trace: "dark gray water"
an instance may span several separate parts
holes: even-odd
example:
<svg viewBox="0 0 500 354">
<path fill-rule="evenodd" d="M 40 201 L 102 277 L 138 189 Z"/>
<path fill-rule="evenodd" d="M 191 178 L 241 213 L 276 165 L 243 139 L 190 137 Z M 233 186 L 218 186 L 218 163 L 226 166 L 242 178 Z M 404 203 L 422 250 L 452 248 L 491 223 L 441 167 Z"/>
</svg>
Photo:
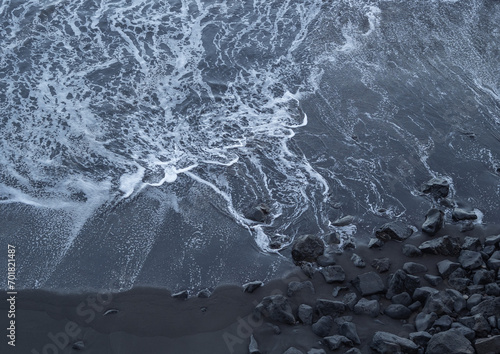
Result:
<svg viewBox="0 0 500 354">
<path fill-rule="evenodd" d="M 500 5 L 498 1 L 182 1 L 4 1 L 0 1 L 0 240 L 19 246 L 19 286 L 64 289 L 102 287 L 111 282 L 122 289 L 137 284 L 174 288 L 212 286 L 220 282 L 273 278 L 290 264 L 269 246 L 270 239 L 279 238 L 284 251 L 295 235 L 307 232 L 326 234 L 335 231 L 363 242 L 381 222 L 398 219 L 418 227 L 427 209 L 437 202 L 420 193 L 420 184 L 435 176 L 447 177 L 455 204 L 472 208 L 479 217 L 475 227 L 498 221 L 500 185 Z M 248 219 L 247 209 L 264 201 L 272 210 L 267 224 L 260 224 Z M 335 228 L 330 222 L 344 215 L 355 215 L 355 224 Z"/>
</svg>

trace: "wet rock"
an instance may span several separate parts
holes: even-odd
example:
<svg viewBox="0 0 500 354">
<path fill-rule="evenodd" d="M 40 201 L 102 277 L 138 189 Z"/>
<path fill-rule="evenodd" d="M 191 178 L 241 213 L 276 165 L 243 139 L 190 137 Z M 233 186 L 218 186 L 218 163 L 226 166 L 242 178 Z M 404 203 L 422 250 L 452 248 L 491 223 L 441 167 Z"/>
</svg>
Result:
<svg viewBox="0 0 500 354">
<path fill-rule="evenodd" d="M 371 266 L 380 273 L 382 273 L 386 272 L 390 269 L 391 263 L 390 259 L 388 258 L 377 258 L 372 261 Z"/>
<path fill-rule="evenodd" d="M 469 340 L 461 336 L 457 331 L 453 330 L 449 330 L 447 331 L 441 332 L 434 335 L 428 343 L 427 347 L 426 354 L 438 354 L 449 353 L 474 354 L 475 352 Z"/>
<path fill-rule="evenodd" d="M 344 270 L 341 266 L 337 265 L 333 265 L 335 266 L 328 266 L 321 269 L 320 272 L 323 276 L 324 277 L 326 282 L 328 283 L 343 282 L 345 279 L 346 275 Z"/>
<path fill-rule="evenodd" d="M 380 248 L 384 245 L 384 241 L 381 240 L 377 238 L 371 238 L 368 244 L 368 246 L 370 249 L 373 248 Z"/>
<path fill-rule="evenodd" d="M 425 313 L 421 312 L 416 316 L 415 321 L 415 326 L 418 332 L 419 331 L 425 331 L 429 329 L 437 319 L 438 317 L 436 313 Z"/>
<path fill-rule="evenodd" d="M 436 234 L 443 226 L 444 222 L 444 212 L 438 209 L 432 208 L 426 214 L 424 223 L 422 225 L 421 230 L 426 233 L 432 236 Z"/>
<path fill-rule="evenodd" d="M 455 256 L 459 254 L 460 250 L 459 238 L 451 236 L 446 235 L 435 239 L 423 242 L 419 247 L 420 250 L 425 253 L 433 254 L 437 255 L 437 254 L 446 256 L 451 255 Z"/>
<path fill-rule="evenodd" d="M 188 298 L 188 292 L 187 290 L 183 290 L 183 291 L 178 292 L 171 295 L 172 297 L 173 298 L 180 299 L 184 300 Z"/>
<path fill-rule="evenodd" d="M 261 354 L 261 352 L 258 347 L 258 344 L 253 335 L 251 335 L 250 340 L 249 349 L 249 353 L 252 354 Z"/>
<path fill-rule="evenodd" d="M 255 309 L 256 314 L 260 314 L 272 320 L 287 324 L 294 324 L 295 320 L 290 306 L 288 302 L 287 298 L 281 295 L 265 296 Z"/>
<path fill-rule="evenodd" d="M 391 300 L 393 304 L 400 304 L 405 306 L 409 306 L 412 302 L 412 298 L 411 297 L 407 292 L 404 292 L 393 296 Z"/>
<path fill-rule="evenodd" d="M 481 270 L 476 271 L 473 276 L 473 283 L 476 285 L 484 285 L 493 282 L 495 279 L 495 273 L 496 272 L 483 269 L 479 269 Z"/>
<path fill-rule="evenodd" d="M 313 308 L 310 306 L 306 304 L 300 304 L 298 308 L 298 317 L 301 322 L 307 325 L 311 325 L 312 324 L 313 314 Z"/>
<path fill-rule="evenodd" d="M 343 295 L 345 296 L 342 299 L 342 301 L 351 311 L 354 310 L 354 307 L 357 301 L 357 295 L 353 292 Z"/>
<path fill-rule="evenodd" d="M 418 347 L 415 343 L 408 339 L 400 337 L 392 333 L 384 332 L 379 331 L 375 333 L 369 347 L 374 351 L 372 352 L 383 354 L 393 353 L 418 354 Z"/>
<path fill-rule="evenodd" d="M 263 285 L 263 282 L 259 281 L 254 281 L 244 284 L 242 287 L 244 292 L 251 293 L 253 293 L 255 290 Z"/>
<path fill-rule="evenodd" d="M 333 288 L 332 295 L 333 297 L 337 297 L 340 291 L 343 290 L 347 290 L 350 288 L 346 287 L 337 286 Z"/>
<path fill-rule="evenodd" d="M 402 251 L 403 255 L 408 256 L 406 257 L 414 258 L 422 256 L 422 252 L 419 248 L 414 245 L 410 244 L 405 244 L 404 246 L 403 244 Z"/>
<path fill-rule="evenodd" d="M 481 294 L 472 294 L 467 300 L 467 309 L 471 309 L 482 301 L 483 297 Z"/>
<path fill-rule="evenodd" d="M 301 269 L 306 276 L 310 278 L 312 278 L 314 275 L 316 271 L 316 269 L 313 264 L 308 262 L 305 262 L 300 265 Z"/>
<path fill-rule="evenodd" d="M 406 225 L 399 222 L 390 222 L 383 225 L 378 229 L 375 232 L 376 237 L 381 240 L 385 242 L 391 240 L 402 241 L 406 239 L 412 235 L 413 230 Z"/>
<path fill-rule="evenodd" d="M 303 354 L 303 352 L 294 347 L 291 347 L 287 349 L 283 354 Z"/>
<path fill-rule="evenodd" d="M 351 260 L 356 267 L 360 268 L 364 268 L 366 265 L 366 264 L 362 258 L 358 255 L 354 253 L 353 253 L 351 257 Z"/>
<path fill-rule="evenodd" d="M 448 314 L 449 315 L 454 312 L 454 305 L 452 297 L 448 293 L 444 291 L 439 292 L 434 294 L 429 295 L 423 309 L 423 312 L 428 313 L 434 312 L 438 315 Z"/>
<path fill-rule="evenodd" d="M 420 285 L 420 281 L 419 277 L 414 276 L 410 275 L 403 271 L 404 270 L 399 269 L 393 274 L 388 278 L 388 284 L 386 296 L 389 300 L 395 295 L 399 294 L 406 291 L 411 295 Z"/>
<path fill-rule="evenodd" d="M 350 215 L 347 215 L 332 222 L 331 224 L 334 226 L 340 227 L 342 226 L 346 226 L 353 223 L 354 219 L 354 217 Z"/>
<path fill-rule="evenodd" d="M 491 328 L 487 320 L 480 314 L 477 314 L 473 316 L 467 316 L 459 318 L 459 322 L 474 331 L 478 337 L 486 337 L 491 330 Z"/>
<path fill-rule="evenodd" d="M 288 298 L 293 296 L 297 293 L 303 291 L 304 293 L 313 294 L 315 293 L 314 287 L 312 283 L 313 282 L 307 281 L 300 282 L 296 281 L 293 281 L 288 284 L 287 294 Z"/>
<path fill-rule="evenodd" d="M 408 308 L 413 312 L 417 311 L 418 310 L 419 310 L 422 305 L 420 301 L 417 301 L 408 306 Z"/>
<path fill-rule="evenodd" d="M 437 265 L 438 272 L 443 278 L 447 278 L 450 274 L 460 267 L 460 264 L 446 259 L 445 260 L 438 262 Z"/>
<path fill-rule="evenodd" d="M 326 267 L 331 265 L 335 265 L 336 263 L 336 261 L 334 255 L 330 253 L 325 253 L 317 258 L 317 264 L 322 267 Z"/>
<path fill-rule="evenodd" d="M 362 298 L 355 304 L 354 309 L 355 314 L 362 315 L 367 315 L 372 317 L 376 317 L 379 315 L 380 311 L 380 306 L 377 300 L 370 300 L 363 298 Z"/>
<path fill-rule="evenodd" d="M 106 310 L 103 314 L 103 316 L 115 315 L 115 314 L 119 313 L 119 310 L 117 309 L 110 309 Z"/>
<path fill-rule="evenodd" d="M 488 257 L 490 257 L 495 251 L 495 246 L 491 245 L 484 247 L 481 252 Z"/>
<path fill-rule="evenodd" d="M 369 273 L 364 273 L 357 276 L 352 282 L 353 286 L 360 292 L 362 296 L 370 295 L 383 292 L 385 289 L 385 287 L 382 280 L 378 274 L 374 272 L 367 272 Z"/>
<path fill-rule="evenodd" d="M 481 249 L 482 247 L 480 239 L 476 237 L 466 236 L 462 244 L 461 249 L 464 250 L 477 251 Z"/>
<path fill-rule="evenodd" d="M 473 222 L 474 221 L 469 220 L 467 221 L 466 221 L 461 225 L 460 232 L 466 232 L 474 230 L 475 226 Z"/>
<path fill-rule="evenodd" d="M 361 344 L 360 338 L 359 337 L 357 333 L 356 325 L 354 323 L 350 322 L 345 322 L 340 325 L 339 330 L 339 334 L 344 336 L 349 339 L 354 343 L 358 345 Z"/>
<path fill-rule="evenodd" d="M 432 337 L 432 335 L 427 332 L 423 331 L 418 331 L 420 332 L 414 332 L 409 334 L 409 339 L 419 346 L 425 347 L 429 341 Z"/>
<path fill-rule="evenodd" d="M 443 315 L 434 322 L 433 325 L 434 327 L 438 327 L 442 330 L 449 330 L 453 322 L 452 318 L 448 315 Z"/>
<path fill-rule="evenodd" d="M 362 353 L 359 349 L 355 348 L 351 348 L 351 349 L 345 352 L 344 354 L 362 354 Z"/>
<path fill-rule="evenodd" d="M 323 316 L 332 315 L 336 315 L 344 313 L 346 310 L 346 306 L 343 302 L 339 301 L 335 301 L 324 299 L 318 299 L 316 302 L 316 307 L 315 305 L 316 310 L 319 314 Z"/>
<path fill-rule="evenodd" d="M 459 292 L 453 289 L 446 289 L 445 291 L 447 294 L 451 299 L 453 306 L 453 310 L 457 313 L 461 312 L 464 309 L 466 309 L 466 300 L 463 295 Z"/>
<path fill-rule="evenodd" d="M 488 338 L 481 338 L 476 340 L 474 344 L 475 344 L 476 352 L 478 354 L 492 354 L 499 353 L 500 351 L 500 335 L 496 335 Z"/>
<path fill-rule="evenodd" d="M 475 251 L 463 250 L 460 254 L 460 255 L 458 259 L 462 267 L 467 270 L 471 270 L 476 269 L 482 266 L 483 264 L 483 260 L 481 254 L 481 253 Z"/>
<path fill-rule="evenodd" d="M 211 291 L 207 288 L 203 289 L 197 294 L 198 299 L 199 298 L 209 298 L 211 295 Z"/>
<path fill-rule="evenodd" d="M 344 336 L 340 335 L 332 335 L 334 336 L 325 337 L 324 340 L 325 343 L 330 350 L 336 350 L 340 348 L 343 345 L 351 347 L 353 346 L 353 342 Z"/>
<path fill-rule="evenodd" d="M 263 203 L 262 203 L 258 205 L 254 207 L 253 207 L 245 213 L 245 217 L 250 220 L 262 223 L 268 222 L 269 220 L 270 214 L 270 210 L 269 206 Z"/>
<path fill-rule="evenodd" d="M 411 315 L 412 311 L 405 306 L 400 304 L 390 304 L 384 311 L 385 315 L 394 319 L 408 319 Z"/>
<path fill-rule="evenodd" d="M 472 211 L 467 211 L 466 209 L 460 208 L 454 208 L 452 214 L 452 219 L 456 221 L 463 220 L 473 220 L 477 219 L 477 215 Z"/>
<path fill-rule="evenodd" d="M 492 236 L 489 236 L 485 238 L 485 246 L 493 246 L 498 247 L 500 244 L 500 235 L 496 235 Z"/>
<path fill-rule="evenodd" d="M 443 279 L 439 276 L 432 275 L 430 274 L 426 274 L 425 273 L 424 278 L 429 284 L 433 286 L 437 286 L 443 283 Z"/>
<path fill-rule="evenodd" d="M 467 278 L 459 278 L 453 277 L 455 278 L 450 278 L 448 281 L 448 283 L 452 288 L 461 292 L 464 292 L 467 288 L 470 283 L 470 280 Z"/>
<path fill-rule="evenodd" d="M 326 354 L 325 350 L 321 349 L 320 349 L 312 348 L 314 349 L 310 349 L 307 353 L 308 354 Z"/>
<path fill-rule="evenodd" d="M 85 346 L 83 341 L 77 341 L 72 344 L 72 349 L 77 350 L 77 351 L 85 349 Z"/>
<path fill-rule="evenodd" d="M 292 257 L 295 263 L 297 264 L 304 261 L 309 262 L 315 262 L 318 257 L 324 253 L 324 244 L 322 240 L 318 235 L 304 235 L 297 237 L 292 246 Z"/>
<path fill-rule="evenodd" d="M 449 182 L 444 178 L 440 177 L 436 177 L 434 178 L 422 185 L 422 192 L 428 194 L 432 195 L 435 199 L 448 197 L 447 196 L 449 192 Z"/>
<path fill-rule="evenodd" d="M 328 336 L 332 328 L 334 323 L 332 317 L 330 316 L 322 316 L 317 322 L 312 325 L 312 329 L 313 333 L 320 337 L 324 337 Z"/>
<path fill-rule="evenodd" d="M 422 264 L 413 262 L 405 262 L 403 266 L 403 270 L 407 273 L 413 275 L 415 274 L 427 272 L 427 270 L 428 270 L 426 266 Z"/>
</svg>

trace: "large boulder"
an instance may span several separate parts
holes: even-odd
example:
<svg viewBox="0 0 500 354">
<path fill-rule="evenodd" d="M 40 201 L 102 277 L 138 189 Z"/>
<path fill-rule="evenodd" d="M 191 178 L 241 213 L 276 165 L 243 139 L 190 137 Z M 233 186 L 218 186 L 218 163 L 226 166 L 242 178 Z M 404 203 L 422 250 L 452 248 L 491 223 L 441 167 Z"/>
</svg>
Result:
<svg viewBox="0 0 500 354">
<path fill-rule="evenodd" d="M 370 346 L 373 352 L 383 354 L 393 353 L 418 354 L 418 347 L 415 343 L 408 339 L 400 337 L 396 335 L 391 333 L 378 331 L 374 335 Z"/>
<path fill-rule="evenodd" d="M 303 262 L 315 262 L 318 257 L 324 253 L 324 244 L 321 238 L 316 235 L 311 235 L 309 234 L 300 236 L 295 240 L 292 246 L 292 257 L 296 264 Z"/>
<path fill-rule="evenodd" d="M 447 196 L 449 192 L 449 181 L 442 177 L 435 177 L 437 178 L 433 178 L 429 181 L 423 184 L 422 188 L 422 192 L 429 194 L 430 194 L 435 198 L 443 198 Z"/>
<path fill-rule="evenodd" d="M 383 225 L 378 229 L 375 232 L 376 237 L 383 241 L 387 241 L 391 240 L 402 241 L 406 239 L 412 235 L 413 230 L 406 225 L 399 222 L 390 222 Z"/>
<path fill-rule="evenodd" d="M 426 354 L 442 354 L 446 353 L 461 354 L 474 354 L 475 352 L 472 346 L 470 341 L 461 335 L 457 330 L 451 329 L 451 330 L 440 332 L 434 335 L 428 343 L 427 347 Z"/>
<path fill-rule="evenodd" d="M 287 298 L 282 295 L 271 295 L 263 298 L 261 302 L 256 306 L 255 311 L 256 315 L 261 315 L 270 319 L 276 321 L 287 324 L 295 324 L 295 318 L 292 312 L 291 306 L 289 304 Z"/>
<path fill-rule="evenodd" d="M 444 212 L 438 209 L 432 208 L 426 214 L 424 223 L 422 225 L 422 231 L 432 236 L 436 234 L 443 226 L 444 222 Z"/>
</svg>

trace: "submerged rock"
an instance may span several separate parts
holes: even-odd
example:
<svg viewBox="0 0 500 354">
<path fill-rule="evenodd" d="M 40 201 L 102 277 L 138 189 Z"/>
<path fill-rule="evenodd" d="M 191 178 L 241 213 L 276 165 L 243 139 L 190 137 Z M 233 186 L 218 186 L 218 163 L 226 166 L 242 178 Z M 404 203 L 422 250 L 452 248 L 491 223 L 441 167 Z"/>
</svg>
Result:
<svg viewBox="0 0 500 354">
<path fill-rule="evenodd" d="M 324 253 L 324 244 L 322 240 L 319 236 L 315 235 L 302 235 L 297 238 L 294 242 L 292 246 L 292 257 L 296 264 L 304 261 L 309 262 L 315 262 L 318 257 Z"/>
<path fill-rule="evenodd" d="M 263 203 L 262 203 L 250 209 L 245 213 L 245 217 L 250 220 L 263 223 L 267 222 L 269 218 L 270 214 L 270 210 L 269 206 Z"/>
</svg>

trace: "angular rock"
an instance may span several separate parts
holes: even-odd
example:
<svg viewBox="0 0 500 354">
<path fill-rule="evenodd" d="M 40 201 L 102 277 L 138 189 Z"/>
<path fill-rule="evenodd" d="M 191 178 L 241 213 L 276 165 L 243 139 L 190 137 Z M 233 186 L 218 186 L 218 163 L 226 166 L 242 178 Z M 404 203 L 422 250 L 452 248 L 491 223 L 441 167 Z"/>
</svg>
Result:
<svg viewBox="0 0 500 354">
<path fill-rule="evenodd" d="M 338 286 L 337 286 L 333 288 L 332 295 L 333 297 L 337 297 L 340 291 L 344 290 L 348 290 L 350 288 L 343 286 L 344 287 Z"/>
<path fill-rule="evenodd" d="M 441 332 L 434 335 L 428 343 L 427 347 L 426 354 L 442 354 L 446 353 L 467 354 L 474 354 L 475 352 L 469 340 L 461 336 L 457 331 L 453 330 L 449 330 L 447 331 Z"/>
<path fill-rule="evenodd" d="M 424 307 L 422 311 L 428 313 L 434 312 L 438 315 L 446 314 L 451 315 L 454 310 L 454 305 L 452 297 L 448 293 L 444 291 L 440 291 L 439 293 L 432 294 L 428 297 Z"/>
<path fill-rule="evenodd" d="M 357 302 L 357 296 L 354 292 L 350 292 L 350 293 L 345 294 L 343 298 L 342 297 L 342 301 L 351 311 L 353 310 L 355 305 Z"/>
<path fill-rule="evenodd" d="M 360 268 L 364 268 L 366 265 L 366 264 L 362 258 L 358 255 L 354 253 L 353 253 L 351 257 L 351 260 L 356 267 Z"/>
<path fill-rule="evenodd" d="M 402 241 L 406 239 L 412 235 L 413 230 L 407 226 L 399 222 L 390 222 L 383 225 L 378 229 L 375 232 L 376 237 L 381 240 L 385 242 L 391 240 Z"/>
<path fill-rule="evenodd" d="M 300 266 L 301 269 L 306 276 L 312 279 L 317 270 L 315 266 L 311 263 L 307 262 L 303 262 Z"/>
<path fill-rule="evenodd" d="M 482 337 L 486 337 L 491 330 L 491 328 L 487 320 L 480 314 L 475 314 L 477 315 L 471 316 L 461 317 L 458 321 L 467 327 L 475 331 L 477 336 Z"/>
<path fill-rule="evenodd" d="M 427 332 L 423 331 L 418 331 L 420 332 L 414 332 L 409 334 L 409 339 L 419 346 L 425 347 L 429 341 L 432 337 L 432 335 Z"/>
<path fill-rule="evenodd" d="M 422 256 L 422 251 L 417 247 L 411 244 L 405 244 L 404 246 L 403 244 L 402 251 L 403 255 L 413 258 Z"/>
<path fill-rule="evenodd" d="M 451 317 L 447 315 L 443 315 L 434 322 L 433 325 L 434 327 L 438 327 L 442 330 L 441 331 L 450 329 L 453 322 L 453 321 Z"/>
<path fill-rule="evenodd" d="M 439 276 L 432 275 L 430 274 L 426 274 L 425 273 L 424 278 L 429 284 L 433 286 L 437 286 L 443 283 L 443 279 Z"/>
<path fill-rule="evenodd" d="M 429 181 L 423 184 L 422 188 L 422 192 L 427 194 L 431 194 L 435 199 L 442 198 L 444 198 L 448 195 L 449 191 L 449 183 L 445 178 L 441 177 L 437 177 L 433 178 Z"/>
<path fill-rule="evenodd" d="M 412 275 L 420 273 L 424 273 L 428 270 L 426 266 L 422 264 L 413 262 L 405 262 L 403 266 L 403 270 L 407 273 Z"/>
<path fill-rule="evenodd" d="M 374 272 L 367 272 L 369 273 L 364 273 L 357 276 L 352 282 L 353 286 L 360 292 L 362 296 L 370 295 L 382 292 L 385 290 L 385 287 L 382 280 L 378 274 Z"/>
<path fill-rule="evenodd" d="M 479 354 L 495 354 L 500 352 L 500 335 L 496 335 L 488 338 L 481 338 L 476 340 L 475 343 L 476 353 Z"/>
<path fill-rule="evenodd" d="M 250 220 L 263 223 L 268 221 L 270 214 L 270 207 L 263 203 L 260 204 L 252 208 L 245 213 L 245 217 Z"/>
<path fill-rule="evenodd" d="M 385 257 L 386 258 L 378 258 L 373 260 L 371 264 L 372 267 L 380 273 L 383 273 L 388 271 L 391 265 L 391 263 L 390 259 Z"/>
<path fill-rule="evenodd" d="M 488 268 L 496 271 L 500 269 L 500 251 L 495 251 L 490 257 L 487 262 Z"/>
<path fill-rule="evenodd" d="M 458 313 L 465 309 L 466 309 L 467 305 L 466 300 L 463 295 L 459 292 L 453 289 L 446 289 L 445 291 L 450 297 L 453 305 L 453 309 L 455 313 Z"/>
<path fill-rule="evenodd" d="M 472 341 L 475 337 L 475 332 L 471 329 L 458 322 L 454 322 L 451 329 L 455 331 L 460 335 L 466 338 L 470 341 Z"/>
<path fill-rule="evenodd" d="M 249 349 L 249 353 L 252 354 L 261 354 L 261 352 L 258 347 L 258 344 L 253 335 L 251 335 L 250 340 Z"/>
<path fill-rule="evenodd" d="M 399 269 L 393 274 L 388 278 L 388 285 L 387 289 L 386 298 L 391 299 L 395 295 L 399 294 L 406 291 L 411 295 L 420 285 L 420 281 L 419 277 L 414 276 L 410 275 L 403 271 L 404 270 Z"/>
<path fill-rule="evenodd" d="M 244 292 L 251 293 L 255 291 L 255 290 L 263 285 L 263 282 L 259 281 L 254 281 L 244 284 L 242 287 Z"/>
<path fill-rule="evenodd" d="M 303 352 L 294 347 L 291 347 L 287 349 L 283 354 L 303 354 Z"/>
<path fill-rule="evenodd" d="M 324 277 L 326 282 L 328 283 L 343 282 L 345 279 L 346 275 L 344 270 L 341 266 L 337 265 L 331 265 L 333 266 L 328 266 L 321 269 L 320 272 L 323 276 Z"/>
<path fill-rule="evenodd" d="M 371 238 L 368 244 L 368 246 L 370 249 L 373 248 L 380 248 L 384 245 L 384 241 L 381 240 L 377 238 Z"/>
<path fill-rule="evenodd" d="M 471 270 L 476 269 L 480 267 L 484 264 L 481 253 L 475 251 L 463 250 L 460 254 L 459 258 L 458 259 L 462 267 L 467 270 Z"/>
<path fill-rule="evenodd" d="M 171 295 L 172 298 L 180 299 L 184 300 L 188 298 L 188 292 L 187 290 L 183 290 L 183 291 L 178 292 Z"/>
<path fill-rule="evenodd" d="M 474 273 L 473 279 L 473 283 L 476 285 L 484 285 L 493 282 L 495 279 L 495 272 L 493 271 L 489 271 L 484 269 L 480 269 Z"/>
<path fill-rule="evenodd" d="M 473 220 L 477 219 L 477 215 L 472 211 L 467 211 L 466 209 L 460 208 L 454 208 L 452 214 L 452 219 L 456 221 L 465 220 Z"/>
<path fill-rule="evenodd" d="M 443 278 L 447 278 L 450 274 L 460 267 L 460 264 L 446 259 L 437 263 L 437 266 L 438 272 Z"/>
<path fill-rule="evenodd" d="M 430 295 L 439 293 L 439 290 L 429 287 L 420 287 L 415 290 L 413 294 L 413 300 L 418 301 L 422 301 L 420 302 L 425 303 Z"/>
<path fill-rule="evenodd" d="M 83 341 L 79 340 L 81 341 L 77 341 L 72 344 L 72 349 L 79 351 L 85 349 L 85 345 Z"/>
<path fill-rule="evenodd" d="M 332 328 L 334 323 L 332 317 L 330 316 L 322 316 L 317 322 L 312 325 L 312 329 L 313 333 L 320 337 L 324 337 L 328 336 Z"/>
<path fill-rule="evenodd" d="M 330 253 L 325 253 L 317 258 L 317 264 L 322 267 L 326 267 L 328 266 L 335 265 L 336 263 L 336 261 L 334 255 Z"/>
<path fill-rule="evenodd" d="M 211 295 L 211 291 L 207 288 L 203 289 L 197 294 L 198 299 L 199 298 L 209 298 Z"/>
<path fill-rule="evenodd" d="M 436 234 L 443 226 L 444 222 L 444 212 L 438 209 L 432 208 L 426 214 L 424 223 L 422 225 L 421 230 L 426 233 L 432 236 Z"/>
<path fill-rule="evenodd" d="M 282 295 L 271 295 L 263 298 L 261 302 L 255 307 L 256 314 L 260 314 L 272 320 L 287 324 L 295 324 L 295 318 L 292 313 L 292 310 L 288 302 L 287 298 Z"/>
<path fill-rule="evenodd" d="M 468 288 L 466 287 L 470 284 L 470 280 L 467 278 L 451 278 L 448 280 L 448 284 L 453 288 L 458 291 L 463 292 Z"/>
<path fill-rule="evenodd" d="M 310 349 L 307 353 L 308 354 L 326 354 L 326 351 L 324 349 L 320 349 L 312 348 L 314 349 Z"/>
<path fill-rule="evenodd" d="M 343 302 L 339 301 L 335 301 L 324 299 L 318 299 L 316 302 L 316 307 L 315 305 L 316 310 L 321 316 L 334 315 L 336 316 L 345 312 L 346 310 L 346 306 Z"/>
<path fill-rule="evenodd" d="M 373 352 L 383 354 L 393 353 L 418 354 L 418 347 L 415 343 L 408 339 L 400 337 L 392 333 L 377 331 L 373 337 L 370 347 L 373 351 Z"/>
<path fill-rule="evenodd" d="M 315 292 L 312 282 L 308 281 L 299 282 L 297 281 L 293 281 L 288 284 L 287 294 L 288 298 L 293 296 L 297 293 L 303 291 L 309 294 L 314 294 Z"/>
<path fill-rule="evenodd" d="M 489 236 L 485 238 L 485 246 L 494 246 L 498 247 L 500 244 L 500 233 L 499 235 Z"/>
<path fill-rule="evenodd" d="M 313 312 L 313 308 L 310 306 L 306 304 L 300 304 L 298 308 L 298 317 L 301 322 L 307 325 L 311 325 L 312 324 Z"/>
<path fill-rule="evenodd" d="M 418 332 L 419 331 L 425 331 L 430 328 L 437 319 L 438 317 L 436 313 L 429 313 L 429 314 L 421 312 L 416 316 L 415 321 L 415 326 Z"/>
<path fill-rule="evenodd" d="M 496 283 L 490 283 L 485 286 L 485 291 L 486 295 L 489 295 L 497 297 L 500 296 L 500 286 Z"/>
<path fill-rule="evenodd" d="M 359 349 L 355 348 L 351 348 L 351 349 L 345 352 L 344 354 L 362 354 L 362 353 Z"/>
<path fill-rule="evenodd" d="M 460 250 L 459 238 L 451 236 L 446 235 L 435 239 L 423 242 L 419 247 L 422 252 L 432 254 L 438 254 L 446 256 L 451 255 L 455 256 L 459 254 Z"/>
<path fill-rule="evenodd" d="M 392 318 L 395 319 L 408 319 L 411 315 L 412 314 L 411 310 L 406 307 L 406 306 L 399 304 L 392 304 L 385 308 L 384 312 L 387 316 Z"/>
<path fill-rule="evenodd" d="M 467 309 L 471 309 L 482 301 L 483 297 L 481 294 L 472 294 L 467 300 Z"/>
<path fill-rule="evenodd" d="M 315 235 L 303 235 L 298 237 L 297 237 L 292 246 L 292 257 L 295 263 L 297 264 L 304 261 L 309 262 L 315 262 L 318 257 L 324 253 L 324 244 L 322 240 L 319 236 Z"/>
<path fill-rule="evenodd" d="M 417 301 L 408 306 L 409 309 L 413 312 L 417 311 L 422 305 L 420 301 Z"/>
<path fill-rule="evenodd" d="M 481 249 L 482 247 L 480 239 L 476 237 L 466 236 L 464 239 L 464 240 L 461 247 L 462 250 L 466 250 L 477 251 Z"/>
<path fill-rule="evenodd" d="M 351 347 L 353 346 L 353 342 L 344 336 L 338 335 L 332 335 L 334 336 L 325 337 L 324 340 L 325 343 L 330 350 L 336 350 L 340 348 L 343 345 Z"/>
<path fill-rule="evenodd" d="M 357 333 L 356 325 L 354 323 L 350 322 L 343 322 L 339 327 L 339 334 L 344 336 L 349 339 L 354 343 L 358 345 L 361 344 L 360 338 L 359 337 Z"/>
<path fill-rule="evenodd" d="M 354 312 L 355 314 L 366 315 L 373 317 L 377 317 L 379 315 L 380 311 L 380 306 L 378 301 L 376 300 L 370 300 L 363 298 L 361 298 L 356 304 L 354 307 Z"/>
</svg>

